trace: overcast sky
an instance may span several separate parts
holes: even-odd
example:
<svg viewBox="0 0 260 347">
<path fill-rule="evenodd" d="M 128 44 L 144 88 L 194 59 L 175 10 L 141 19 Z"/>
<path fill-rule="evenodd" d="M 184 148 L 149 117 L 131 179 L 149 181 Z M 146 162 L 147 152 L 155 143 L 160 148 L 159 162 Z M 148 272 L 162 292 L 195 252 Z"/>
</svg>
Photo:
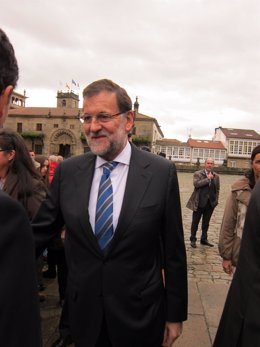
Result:
<svg viewBox="0 0 260 347">
<path fill-rule="evenodd" d="M 17 91 L 22 93 L 25 88 L 28 97 L 27 106 L 56 106 L 56 94 L 58 89 L 66 90 L 66 82 L 79 93 L 82 105 L 81 93 L 83 88 L 92 81 L 102 78 L 109 78 L 126 88 L 133 101 L 138 95 L 141 113 L 157 118 L 165 137 L 186 141 L 189 134 L 196 139 L 211 139 L 214 134 L 214 130 L 217 126 L 260 130 L 260 0 L 75 0 L 57 0 L 53 1 L 19 0 L 1 2 L 0 26 L 7 33 L 15 48 L 20 68 L 20 78 Z M 72 79 L 81 86 L 79 90 L 71 83 Z"/>
</svg>

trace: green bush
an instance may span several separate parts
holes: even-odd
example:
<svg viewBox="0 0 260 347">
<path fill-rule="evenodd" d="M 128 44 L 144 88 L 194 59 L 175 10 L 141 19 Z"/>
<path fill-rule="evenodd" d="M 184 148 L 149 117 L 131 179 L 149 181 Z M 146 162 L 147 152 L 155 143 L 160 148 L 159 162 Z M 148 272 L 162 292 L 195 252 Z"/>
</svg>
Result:
<svg viewBox="0 0 260 347">
<path fill-rule="evenodd" d="M 26 132 L 22 132 L 21 135 L 23 138 L 32 139 L 38 138 L 43 139 L 45 135 L 44 134 L 43 132 L 31 131 L 24 131 Z"/>
</svg>

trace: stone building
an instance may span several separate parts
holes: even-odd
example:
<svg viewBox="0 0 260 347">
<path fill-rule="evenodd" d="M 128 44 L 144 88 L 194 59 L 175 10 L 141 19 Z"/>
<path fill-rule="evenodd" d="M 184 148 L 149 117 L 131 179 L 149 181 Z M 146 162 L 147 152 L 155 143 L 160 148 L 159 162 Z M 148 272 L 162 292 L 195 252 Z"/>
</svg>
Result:
<svg viewBox="0 0 260 347">
<path fill-rule="evenodd" d="M 82 109 L 79 108 L 79 96 L 72 91 L 65 92 L 57 91 L 57 107 L 25 107 L 25 102 L 26 96 L 14 92 L 11 105 L 9 112 L 9 116 L 6 121 L 5 126 L 8 127 L 21 134 L 25 140 L 29 150 L 33 150 L 38 154 L 43 154 L 47 156 L 51 154 L 59 154 L 65 157 L 81 154 L 89 150 L 85 138 L 82 127 L 79 119 Z M 156 140 L 162 138 L 163 134 L 155 118 L 139 113 L 139 105 L 137 99 L 134 105 L 135 111 L 135 123 L 132 137 L 137 143 L 147 142 L 150 148 L 154 147 Z"/>
<path fill-rule="evenodd" d="M 134 127 L 132 133 L 133 142 L 138 146 L 145 145 L 149 146 L 152 152 L 156 153 L 156 141 L 162 139 L 164 136 L 156 118 L 145 115 L 139 112 L 139 106 L 138 99 L 136 96 L 136 100 L 134 104 L 135 118 L 135 122 Z"/>
<path fill-rule="evenodd" d="M 81 110 L 79 107 L 79 96 L 72 91 L 67 92 L 57 91 L 57 107 L 19 107 L 13 108 L 12 104 L 5 126 L 11 128 L 21 134 L 25 140 L 29 150 L 33 150 L 38 154 L 43 154 L 48 156 L 51 154 L 59 154 L 66 157 L 82 153 L 87 150 L 87 147 L 84 135 L 82 133 L 82 125 L 79 120 Z"/>
</svg>

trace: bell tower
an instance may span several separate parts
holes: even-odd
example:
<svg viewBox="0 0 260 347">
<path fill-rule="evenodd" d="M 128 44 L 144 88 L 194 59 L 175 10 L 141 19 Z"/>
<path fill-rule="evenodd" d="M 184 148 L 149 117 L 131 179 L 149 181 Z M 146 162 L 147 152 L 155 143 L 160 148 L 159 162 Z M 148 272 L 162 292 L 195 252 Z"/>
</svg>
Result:
<svg viewBox="0 0 260 347">
<path fill-rule="evenodd" d="M 64 92 L 62 91 L 58 91 L 57 94 L 57 107 L 60 108 L 79 108 L 79 96 L 72 91 Z"/>
</svg>

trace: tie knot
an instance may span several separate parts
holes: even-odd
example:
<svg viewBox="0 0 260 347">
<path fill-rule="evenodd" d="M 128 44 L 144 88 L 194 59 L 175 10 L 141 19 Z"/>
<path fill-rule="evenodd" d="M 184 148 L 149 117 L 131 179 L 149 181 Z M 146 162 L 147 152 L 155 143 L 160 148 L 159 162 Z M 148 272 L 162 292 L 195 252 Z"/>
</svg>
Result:
<svg viewBox="0 0 260 347">
<path fill-rule="evenodd" d="M 109 175 L 112 171 L 118 164 L 118 162 L 114 161 L 109 161 L 111 162 L 106 162 L 103 166 L 103 173 L 107 174 Z"/>
</svg>

